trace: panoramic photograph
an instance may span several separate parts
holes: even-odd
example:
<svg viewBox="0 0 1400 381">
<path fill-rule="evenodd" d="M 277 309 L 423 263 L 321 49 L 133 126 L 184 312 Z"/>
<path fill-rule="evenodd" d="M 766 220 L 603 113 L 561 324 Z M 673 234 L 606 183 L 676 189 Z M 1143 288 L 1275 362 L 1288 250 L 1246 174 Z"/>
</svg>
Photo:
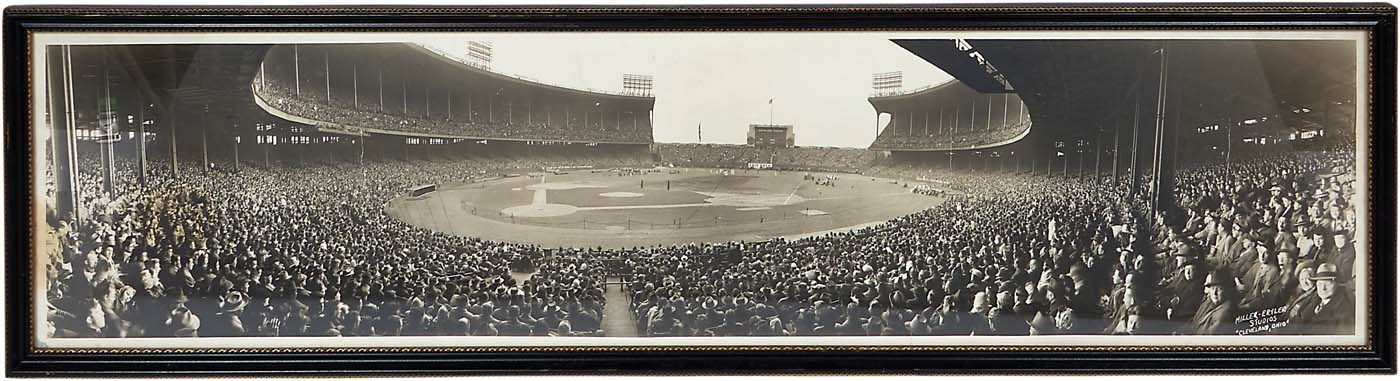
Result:
<svg viewBox="0 0 1400 381">
<path fill-rule="evenodd" d="M 1082 34 L 849 32 L 845 33 L 659 32 L 591 33 L 502 32 L 498 33 L 330 33 L 307 36 L 252 34 L 195 39 L 198 34 L 51 36 L 33 52 L 35 229 L 34 336 L 40 346 L 381 345 L 605 345 L 808 344 L 1269 345 L 1361 343 L 1367 334 L 1366 119 L 1366 51 L 1357 37 L 1284 33 L 1265 39 L 1239 34 Z"/>
</svg>

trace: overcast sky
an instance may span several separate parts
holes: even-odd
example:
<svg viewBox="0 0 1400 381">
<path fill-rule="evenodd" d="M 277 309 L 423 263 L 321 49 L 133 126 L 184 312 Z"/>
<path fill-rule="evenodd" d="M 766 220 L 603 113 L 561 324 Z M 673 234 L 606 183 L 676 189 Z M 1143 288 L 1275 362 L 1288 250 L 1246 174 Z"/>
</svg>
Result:
<svg viewBox="0 0 1400 381">
<path fill-rule="evenodd" d="M 702 125 L 704 143 L 744 143 L 749 123 L 769 123 L 769 99 L 773 99 L 772 122 L 795 125 L 796 145 L 805 146 L 867 147 L 874 139 L 875 115 L 866 98 L 871 92 L 871 74 L 879 72 L 904 71 L 904 88 L 909 89 L 947 81 L 951 77 L 876 33 L 510 33 L 437 35 L 421 42 L 460 57 L 466 56 L 467 40 L 490 41 L 494 46 L 493 70 L 566 86 L 620 91 L 622 73 L 654 75 L 656 142 L 697 142 L 697 125 Z"/>
</svg>

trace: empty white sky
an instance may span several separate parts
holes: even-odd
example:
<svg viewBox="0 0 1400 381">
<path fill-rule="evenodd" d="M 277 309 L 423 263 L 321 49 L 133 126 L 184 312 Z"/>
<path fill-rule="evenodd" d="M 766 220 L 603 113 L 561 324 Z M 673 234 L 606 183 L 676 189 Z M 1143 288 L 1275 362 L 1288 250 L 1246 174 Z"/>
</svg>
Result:
<svg viewBox="0 0 1400 381">
<path fill-rule="evenodd" d="M 769 99 L 773 99 L 772 122 L 795 125 L 796 144 L 803 146 L 867 147 L 874 139 L 875 113 L 865 98 L 871 93 L 871 75 L 876 72 L 903 71 L 906 90 L 949 80 L 949 75 L 889 41 L 890 36 L 877 33 L 710 33 L 504 33 L 436 35 L 421 39 L 423 43 L 459 57 L 466 56 L 467 40 L 489 41 L 494 44 L 493 70 L 566 86 L 620 91 L 622 73 L 647 74 L 655 77 L 654 137 L 657 142 L 697 142 L 696 124 L 702 124 L 704 143 L 744 143 L 748 124 L 769 122 Z"/>
</svg>

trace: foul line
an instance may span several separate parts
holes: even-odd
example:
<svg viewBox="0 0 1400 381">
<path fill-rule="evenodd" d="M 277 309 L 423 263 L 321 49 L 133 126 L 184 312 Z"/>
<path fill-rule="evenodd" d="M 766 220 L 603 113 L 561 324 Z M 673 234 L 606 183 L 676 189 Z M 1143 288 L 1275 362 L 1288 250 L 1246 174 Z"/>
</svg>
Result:
<svg viewBox="0 0 1400 381">
<path fill-rule="evenodd" d="M 876 198 L 892 196 L 909 195 L 914 194 L 910 192 L 899 192 L 897 193 L 890 193 L 870 195 L 846 196 L 833 197 L 813 198 L 807 198 L 806 201 L 831 200 L 847 199 L 860 198 Z"/>
<path fill-rule="evenodd" d="M 801 187 L 803 184 L 799 183 L 787 197 L 783 203 L 782 205 L 789 205 L 792 198 L 795 194 Z"/>
<path fill-rule="evenodd" d="M 543 205 L 547 203 L 547 190 L 542 188 L 534 190 L 532 205 Z"/>
<path fill-rule="evenodd" d="M 651 205 L 610 206 L 594 207 L 580 207 L 576 210 L 584 211 L 593 210 L 616 210 L 639 209 L 653 209 L 676 208 L 694 207 L 713 206 L 717 206 L 717 204 L 705 203 L 697 203 L 693 204 L 673 204 Z"/>
</svg>

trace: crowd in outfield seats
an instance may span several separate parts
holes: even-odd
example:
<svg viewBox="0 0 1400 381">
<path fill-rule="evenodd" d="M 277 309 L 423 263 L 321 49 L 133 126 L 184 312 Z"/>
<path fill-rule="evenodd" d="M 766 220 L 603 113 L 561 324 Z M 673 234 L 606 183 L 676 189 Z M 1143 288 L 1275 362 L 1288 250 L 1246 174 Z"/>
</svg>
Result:
<svg viewBox="0 0 1400 381">
<path fill-rule="evenodd" d="M 176 175 L 153 164 L 148 186 L 138 185 L 131 159 L 118 160 L 115 198 L 102 197 L 97 159 L 84 155 L 80 175 L 84 224 L 59 226 L 61 248 L 46 265 L 49 334 L 58 337 L 506 335 L 572 336 L 600 334 L 605 280 L 611 274 L 625 277 L 639 333 L 650 336 L 1151 334 L 1155 335 L 1348 334 L 1354 331 L 1356 184 L 1350 146 L 1330 150 L 1301 152 L 1181 169 L 1176 174 L 1176 203 L 1155 214 L 1122 182 L 1000 173 L 944 173 L 939 176 L 953 190 L 942 205 L 867 228 L 800 239 L 615 249 L 549 248 L 458 237 L 413 227 L 384 214 L 384 204 L 413 186 L 503 173 L 505 160 L 446 161 L 427 166 L 401 161 L 230 168 L 223 163 L 208 171 L 187 168 Z M 714 155 L 713 166 L 748 160 L 767 151 L 696 145 L 667 145 L 660 157 Z M 817 157 L 838 161 L 870 155 L 862 150 L 833 150 Z M 588 164 L 586 158 L 561 158 L 559 165 Z M 1258 324 L 1250 316 L 1275 317 L 1276 323 Z"/>
<path fill-rule="evenodd" d="M 856 173 L 866 170 L 882 161 L 878 152 L 869 150 L 844 148 L 820 147 L 767 148 L 745 145 L 723 144 L 691 144 L 671 143 L 669 144 L 656 144 L 655 148 L 662 163 L 683 167 L 700 167 L 742 169 L 747 167 L 749 163 L 768 163 L 778 169 L 797 171 L 819 171 Z"/>
<path fill-rule="evenodd" d="M 301 95 L 281 84 L 270 83 L 256 88 L 257 94 L 275 109 L 295 115 L 317 121 L 329 121 L 352 128 L 363 128 L 476 138 L 632 143 L 652 143 L 651 128 L 633 128 L 629 126 L 605 126 L 598 120 L 586 121 L 579 117 L 571 118 L 567 127 L 562 122 L 550 124 L 543 121 L 526 122 L 508 121 L 506 117 L 500 117 L 494 122 L 489 118 L 472 110 L 472 117 L 464 118 L 460 115 L 450 121 L 446 112 L 434 115 L 402 113 L 376 109 L 366 104 L 358 107 L 352 102 L 332 97 L 328 102 L 323 93 L 316 95 L 309 93 Z"/>
</svg>

